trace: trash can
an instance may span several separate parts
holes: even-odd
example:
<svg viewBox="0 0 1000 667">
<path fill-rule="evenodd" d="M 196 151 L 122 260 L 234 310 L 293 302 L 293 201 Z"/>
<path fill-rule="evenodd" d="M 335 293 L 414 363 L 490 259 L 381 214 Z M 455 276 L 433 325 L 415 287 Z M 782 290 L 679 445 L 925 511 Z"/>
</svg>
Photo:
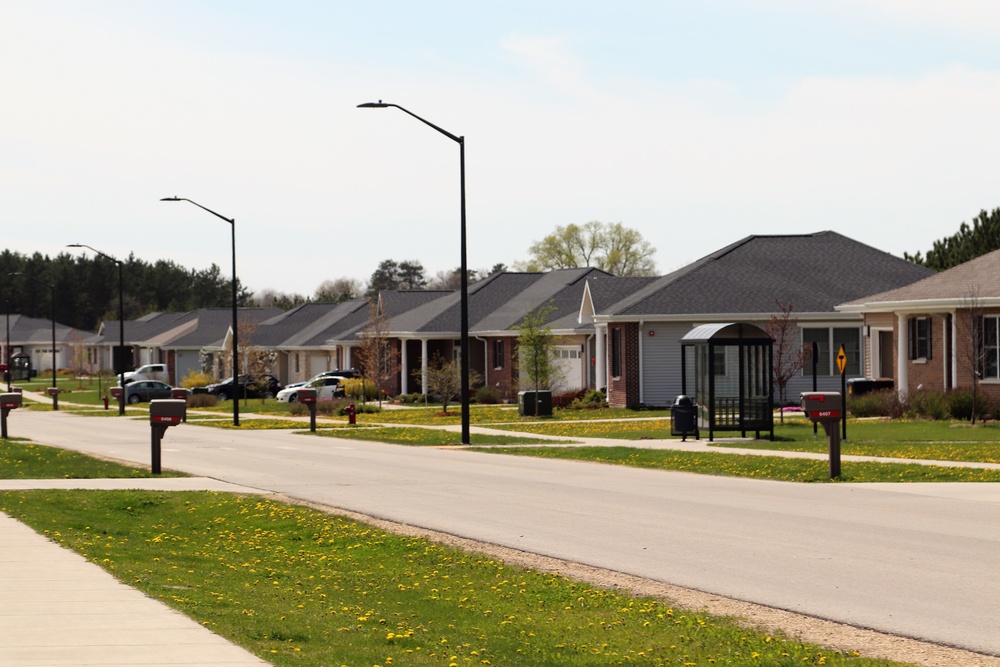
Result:
<svg viewBox="0 0 1000 667">
<path fill-rule="evenodd" d="M 552 416 L 552 392 L 548 390 L 540 390 L 538 391 L 520 391 L 518 395 L 519 416 Z"/>
<path fill-rule="evenodd" d="M 678 395 L 671 407 L 671 435 L 676 436 L 682 436 L 682 441 L 686 441 L 687 434 L 693 434 L 696 440 L 699 436 L 697 425 L 697 412 L 695 402 L 689 397 L 685 395 Z"/>
</svg>

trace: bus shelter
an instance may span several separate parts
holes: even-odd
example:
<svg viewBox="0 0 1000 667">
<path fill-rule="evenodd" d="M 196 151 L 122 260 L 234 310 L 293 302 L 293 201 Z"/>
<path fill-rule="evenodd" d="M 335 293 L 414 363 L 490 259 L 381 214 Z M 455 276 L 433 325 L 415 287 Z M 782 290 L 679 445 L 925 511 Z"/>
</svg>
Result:
<svg viewBox="0 0 1000 667">
<path fill-rule="evenodd" d="M 750 430 L 760 439 L 762 432 L 768 432 L 770 439 L 774 439 L 772 364 L 773 352 L 773 341 L 767 333 L 755 325 L 746 323 L 719 323 L 697 326 L 681 339 L 682 394 L 695 397 L 699 429 L 708 430 L 710 442 L 717 431 L 739 431 L 744 438 Z"/>
</svg>

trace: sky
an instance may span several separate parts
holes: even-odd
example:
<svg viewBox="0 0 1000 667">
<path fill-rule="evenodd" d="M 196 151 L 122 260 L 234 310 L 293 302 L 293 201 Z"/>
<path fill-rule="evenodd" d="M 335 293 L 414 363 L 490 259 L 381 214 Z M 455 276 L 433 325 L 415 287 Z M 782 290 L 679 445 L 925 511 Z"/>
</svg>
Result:
<svg viewBox="0 0 1000 667">
<path fill-rule="evenodd" d="M 237 274 L 245 287 L 311 296 L 324 280 L 349 277 L 365 282 L 383 259 L 420 261 L 430 275 L 460 266 L 460 145 L 397 109 L 358 109 L 357 104 L 381 100 L 399 105 L 465 141 L 468 267 L 482 269 L 527 260 L 529 246 L 562 225 L 598 220 L 637 229 L 656 249 L 656 267 L 664 274 L 751 234 L 792 234 L 832 230 L 895 255 L 927 250 L 984 210 L 999 208 L 1000 4 L 993 0 L 787 0 L 449 1 L 233 0 L 0 0 L 0 212 L 8 250 L 56 256 L 72 243 L 86 244 L 114 257 L 172 261 L 193 270 L 216 264 L 228 278 L 231 265 L 230 224 L 186 202 L 160 202 L 161 197 L 182 196 L 235 221 Z"/>
</svg>

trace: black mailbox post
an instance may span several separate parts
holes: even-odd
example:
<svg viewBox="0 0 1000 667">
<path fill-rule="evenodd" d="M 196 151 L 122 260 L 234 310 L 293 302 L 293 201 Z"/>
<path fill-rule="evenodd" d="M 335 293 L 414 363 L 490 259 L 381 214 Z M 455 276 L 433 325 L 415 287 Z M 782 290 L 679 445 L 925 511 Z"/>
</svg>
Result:
<svg viewBox="0 0 1000 667">
<path fill-rule="evenodd" d="M 0 424 L 2 424 L 2 439 L 8 439 L 7 418 L 10 410 L 18 408 L 22 405 L 22 393 L 4 393 L 0 395 Z"/>
<path fill-rule="evenodd" d="M 316 432 L 316 414 L 317 390 L 313 388 L 304 388 L 297 391 L 297 400 L 301 403 L 307 406 L 310 412 L 310 432 Z"/>
<path fill-rule="evenodd" d="M 161 474 L 161 440 L 168 427 L 176 425 L 186 418 L 186 401 L 181 399 L 155 399 L 150 402 L 151 448 L 151 474 Z"/>
<path fill-rule="evenodd" d="M 829 438 L 830 479 L 839 477 L 841 473 L 840 432 L 840 424 L 843 413 L 843 406 L 842 395 L 838 392 L 803 392 L 800 396 L 801 406 L 808 418 L 815 423 L 821 424 Z"/>
</svg>

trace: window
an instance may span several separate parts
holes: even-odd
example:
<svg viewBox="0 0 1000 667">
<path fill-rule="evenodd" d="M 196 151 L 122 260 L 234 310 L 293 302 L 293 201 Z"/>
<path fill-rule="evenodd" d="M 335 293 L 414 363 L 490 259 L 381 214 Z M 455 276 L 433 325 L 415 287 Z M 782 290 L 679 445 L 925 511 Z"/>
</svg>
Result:
<svg viewBox="0 0 1000 667">
<path fill-rule="evenodd" d="M 725 376 L 727 373 L 726 352 L 727 348 L 722 346 L 713 346 L 713 374 L 716 376 Z"/>
<path fill-rule="evenodd" d="M 922 317 L 918 318 L 909 318 L 908 323 L 909 359 L 914 360 L 920 359 L 929 360 L 932 358 L 932 326 L 930 317 Z"/>
<path fill-rule="evenodd" d="M 573 347 L 560 347 L 555 350 L 554 355 L 556 359 L 581 359 L 581 350 L 575 346 Z"/>
<path fill-rule="evenodd" d="M 1000 316 L 987 316 L 982 318 L 982 332 L 983 350 L 982 363 L 983 367 L 982 374 L 983 379 L 1000 379 Z"/>
<path fill-rule="evenodd" d="M 612 377 L 620 377 L 622 373 L 622 329 L 617 327 L 611 329 L 610 333 L 611 355 L 611 373 Z"/>
<path fill-rule="evenodd" d="M 859 328 L 816 327 L 816 328 L 802 328 L 802 335 L 803 345 L 811 352 L 814 342 L 817 349 L 816 370 L 817 376 L 840 376 L 836 363 L 836 357 L 843 344 L 847 358 L 844 375 L 857 377 L 861 375 L 861 334 Z M 813 361 L 810 357 L 803 368 L 802 372 L 804 376 L 812 376 Z"/>
<path fill-rule="evenodd" d="M 494 343 L 494 369 L 502 369 L 504 366 L 504 340 L 496 340 Z"/>
</svg>

